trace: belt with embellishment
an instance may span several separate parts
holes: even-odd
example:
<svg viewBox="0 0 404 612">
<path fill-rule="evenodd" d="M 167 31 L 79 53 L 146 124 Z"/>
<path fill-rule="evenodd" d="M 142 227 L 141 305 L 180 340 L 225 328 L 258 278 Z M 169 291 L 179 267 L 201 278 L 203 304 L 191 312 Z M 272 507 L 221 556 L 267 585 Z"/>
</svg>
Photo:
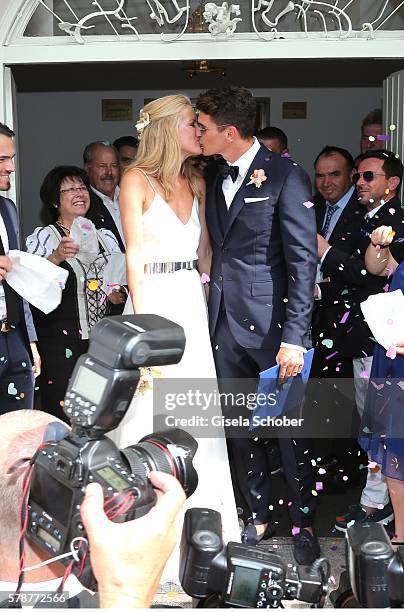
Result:
<svg viewBox="0 0 404 612">
<path fill-rule="evenodd" d="M 191 270 L 196 269 L 197 260 L 190 260 L 192 261 L 172 262 L 150 263 L 146 264 L 144 269 L 145 273 L 151 274 L 168 273 L 172 273 L 183 269 L 187 270 Z"/>
</svg>

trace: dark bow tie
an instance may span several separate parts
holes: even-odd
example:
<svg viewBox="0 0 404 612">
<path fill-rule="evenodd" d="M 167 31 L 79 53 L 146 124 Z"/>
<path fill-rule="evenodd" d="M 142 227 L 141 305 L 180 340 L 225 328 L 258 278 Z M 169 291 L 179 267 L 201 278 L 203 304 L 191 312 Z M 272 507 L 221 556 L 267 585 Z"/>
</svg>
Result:
<svg viewBox="0 0 404 612">
<path fill-rule="evenodd" d="M 233 183 L 236 181 L 239 173 L 239 167 L 237 166 L 231 166 L 227 164 L 223 164 L 218 167 L 219 175 L 223 177 L 223 179 L 226 179 L 229 175 L 232 179 Z"/>
</svg>

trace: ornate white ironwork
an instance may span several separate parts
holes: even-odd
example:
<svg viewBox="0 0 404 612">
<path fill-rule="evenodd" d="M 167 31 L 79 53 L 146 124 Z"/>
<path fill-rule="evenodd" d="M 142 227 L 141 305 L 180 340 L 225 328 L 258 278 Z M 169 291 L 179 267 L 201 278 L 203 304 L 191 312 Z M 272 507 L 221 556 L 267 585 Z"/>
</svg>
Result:
<svg viewBox="0 0 404 612">
<path fill-rule="evenodd" d="M 398 13 L 404 6 L 404 0 L 379 0 L 378 4 L 370 5 L 368 0 L 240 0 L 240 4 L 234 5 L 225 1 L 220 5 L 210 1 L 205 5 L 204 18 L 213 40 L 218 37 L 230 38 L 235 32 L 238 23 L 243 21 L 243 32 L 237 31 L 238 37 L 253 32 L 260 38 L 266 41 L 289 38 L 322 38 L 340 40 L 351 38 L 374 39 L 381 35 L 399 15 L 402 19 L 396 33 L 398 37 L 403 38 L 404 9 Z M 111 8 L 111 0 L 106 8 L 107 0 L 59 0 L 52 3 L 47 0 L 38 0 L 39 4 L 52 14 L 61 30 L 81 44 L 91 40 L 102 17 L 111 33 L 119 39 L 126 33 L 134 34 L 138 40 L 142 38 L 141 34 L 156 35 L 156 27 L 161 29 L 160 35 L 163 40 L 169 42 L 180 39 L 186 32 L 189 36 L 190 0 L 115 0 L 116 7 Z M 250 1 L 250 25 L 246 27 L 248 5 Z"/>
<path fill-rule="evenodd" d="M 211 2 L 210 2 L 205 5 L 205 10 L 203 14 L 205 21 L 209 24 L 208 28 L 210 33 L 214 36 L 221 34 L 224 34 L 227 38 L 233 35 L 237 27 L 237 23 L 242 21 L 242 18 L 239 18 L 240 12 L 240 6 L 232 4 L 229 6 L 227 2 L 223 2 L 222 5 L 217 5 Z M 233 13 L 236 17 L 231 17 Z"/>
</svg>

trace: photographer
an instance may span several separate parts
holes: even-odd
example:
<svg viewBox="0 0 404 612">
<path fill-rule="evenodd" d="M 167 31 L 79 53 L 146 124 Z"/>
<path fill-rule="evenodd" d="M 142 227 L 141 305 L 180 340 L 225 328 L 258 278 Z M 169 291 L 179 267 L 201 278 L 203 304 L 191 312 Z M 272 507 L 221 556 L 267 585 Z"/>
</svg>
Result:
<svg viewBox="0 0 404 612">
<path fill-rule="evenodd" d="M 89 486 L 82 508 L 84 524 L 87 530 L 91 548 L 91 563 L 99 585 L 101 607 L 127 606 L 132 607 L 148 607 L 150 603 L 166 561 L 175 544 L 174 520 L 185 498 L 182 488 L 175 479 L 165 474 L 155 472 L 151 474 L 151 482 L 160 492 L 156 506 L 142 518 L 122 524 L 111 523 L 103 512 L 102 490 L 96 483 Z M 1 527 L 0 550 L 0 592 L 14 593 L 20 571 L 19 564 L 19 553 L 21 486 L 22 477 L 30 459 L 42 442 L 48 425 L 58 419 L 41 411 L 21 410 L 0 416 L 0 521 Z M 21 592 L 28 591 L 55 592 L 66 569 L 60 562 L 54 562 L 25 573 Z M 30 567 L 48 560 L 49 556 L 29 539 L 25 537 L 24 567 Z M 84 589 L 75 576 L 70 575 L 64 585 L 70 599 L 75 596 L 79 608 L 81 600 L 76 597 Z M 8 607 L 6 598 L 2 607 Z M 64 607 L 69 607 L 67 601 Z"/>
</svg>

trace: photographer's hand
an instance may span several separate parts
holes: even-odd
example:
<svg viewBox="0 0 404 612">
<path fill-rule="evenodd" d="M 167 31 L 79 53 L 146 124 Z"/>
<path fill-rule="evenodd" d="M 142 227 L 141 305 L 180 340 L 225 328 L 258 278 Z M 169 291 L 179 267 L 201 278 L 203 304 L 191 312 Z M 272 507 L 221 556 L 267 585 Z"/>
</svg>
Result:
<svg viewBox="0 0 404 612">
<path fill-rule="evenodd" d="M 98 582 L 101 607 L 149 607 L 166 563 L 176 544 L 175 519 L 185 500 L 185 494 L 179 482 L 172 476 L 159 472 L 151 472 L 150 479 L 154 487 L 161 492 L 155 506 L 143 517 L 124 523 L 115 523 L 109 520 L 103 510 L 103 492 L 100 484 L 92 483 L 87 486 L 85 498 L 81 506 L 82 519 L 87 532 L 90 546 L 90 559 L 93 572 Z"/>
</svg>

